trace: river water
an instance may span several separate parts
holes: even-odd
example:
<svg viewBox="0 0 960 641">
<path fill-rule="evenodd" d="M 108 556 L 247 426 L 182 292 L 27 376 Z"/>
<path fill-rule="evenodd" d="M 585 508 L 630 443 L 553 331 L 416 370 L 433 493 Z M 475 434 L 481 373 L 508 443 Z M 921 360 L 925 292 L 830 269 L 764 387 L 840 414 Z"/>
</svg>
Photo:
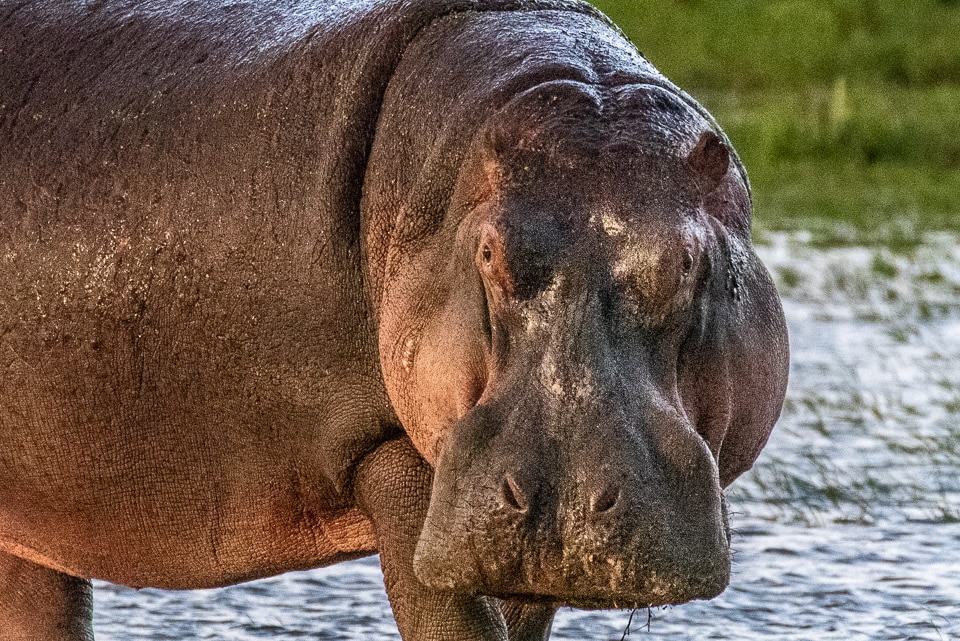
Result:
<svg viewBox="0 0 960 641">
<path fill-rule="evenodd" d="M 736 482 L 728 493 L 736 552 L 731 586 L 716 600 L 634 613 L 626 638 L 871 640 L 960 639 L 960 238 L 934 234 L 896 252 L 884 247 L 819 248 L 802 234 L 771 234 L 758 249 L 781 289 L 791 334 L 791 379 L 782 419 L 755 468 Z M 98 641 L 220 639 L 229 640 L 305 638 L 382 641 L 399 639 L 384 593 L 377 559 L 371 558 L 310 572 L 295 573 L 224 589 L 186 592 L 138 591 L 97 582 L 95 628 Z M 558 614 L 551 639 L 618 641 L 628 630 L 629 611 L 589 612 L 564 609 Z"/>
</svg>

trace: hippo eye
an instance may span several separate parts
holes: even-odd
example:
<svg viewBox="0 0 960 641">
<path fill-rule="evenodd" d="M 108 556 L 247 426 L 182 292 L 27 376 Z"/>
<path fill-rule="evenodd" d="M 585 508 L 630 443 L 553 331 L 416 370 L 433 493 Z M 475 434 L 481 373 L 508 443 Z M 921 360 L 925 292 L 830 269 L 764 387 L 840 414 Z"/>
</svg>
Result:
<svg viewBox="0 0 960 641">
<path fill-rule="evenodd" d="M 488 263 L 490 262 L 492 254 L 490 248 L 485 245 L 482 248 L 481 253 L 483 260 Z"/>
<path fill-rule="evenodd" d="M 692 270 L 694 263 L 694 258 L 690 252 L 686 251 L 683 257 L 681 266 L 683 271 L 684 275 L 689 275 Z"/>
</svg>

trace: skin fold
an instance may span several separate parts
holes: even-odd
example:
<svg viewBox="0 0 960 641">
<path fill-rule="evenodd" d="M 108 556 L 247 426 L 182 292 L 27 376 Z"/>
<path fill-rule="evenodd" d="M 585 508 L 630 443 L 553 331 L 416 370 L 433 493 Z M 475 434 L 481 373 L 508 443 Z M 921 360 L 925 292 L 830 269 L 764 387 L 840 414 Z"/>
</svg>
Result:
<svg viewBox="0 0 960 641">
<path fill-rule="evenodd" d="M 664 78 L 595 9 L 574 0 L 370 0 L 223 2 L 2 0 L 0 18 L 0 639 L 91 639 L 91 579 L 170 589 L 215 587 L 380 553 L 388 595 L 404 640 L 546 639 L 556 607 L 633 607 L 713 597 L 729 579 L 729 535 L 722 489 L 752 465 L 779 414 L 786 383 L 787 337 L 777 293 L 750 245 L 750 195 L 745 173 L 731 147 L 703 108 Z"/>
</svg>

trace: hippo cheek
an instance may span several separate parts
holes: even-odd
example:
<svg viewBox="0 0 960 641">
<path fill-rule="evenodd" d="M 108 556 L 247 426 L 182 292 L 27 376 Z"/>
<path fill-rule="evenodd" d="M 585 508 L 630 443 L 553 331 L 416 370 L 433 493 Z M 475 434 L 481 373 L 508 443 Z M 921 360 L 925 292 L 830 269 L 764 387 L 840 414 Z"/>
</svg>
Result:
<svg viewBox="0 0 960 641">
<path fill-rule="evenodd" d="M 494 400 L 477 407 L 454 427 L 439 459 L 429 512 L 415 553 L 414 567 L 420 581 L 436 588 L 501 596 L 518 596 L 586 608 L 635 607 L 675 603 L 716 596 L 728 585 L 730 567 L 728 527 L 715 462 L 702 438 L 674 418 L 660 416 L 658 428 L 636 429 L 637 421 L 610 418 L 608 408 L 597 408 L 559 422 L 532 402 L 520 416 L 514 403 Z M 545 421 L 553 421 L 556 428 L 542 430 Z"/>
<path fill-rule="evenodd" d="M 735 237 L 724 233 L 718 235 L 728 247 L 723 258 L 716 260 L 716 270 L 725 276 L 709 291 L 709 304 L 704 306 L 704 316 L 681 349 L 678 367 L 678 391 L 683 400 L 686 415 L 708 442 L 718 462 L 721 483 L 724 488 L 751 467 L 765 444 L 779 416 L 786 390 L 789 368 L 788 336 L 782 308 L 771 278 L 754 254 Z"/>
</svg>

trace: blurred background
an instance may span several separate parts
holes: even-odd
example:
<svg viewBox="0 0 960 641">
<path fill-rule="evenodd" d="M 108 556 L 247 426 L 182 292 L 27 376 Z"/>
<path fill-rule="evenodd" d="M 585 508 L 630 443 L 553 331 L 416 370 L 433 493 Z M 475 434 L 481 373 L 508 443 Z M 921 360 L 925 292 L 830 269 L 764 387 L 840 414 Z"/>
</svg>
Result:
<svg viewBox="0 0 960 641">
<path fill-rule="evenodd" d="M 593 0 L 594 4 L 612 18 L 655 66 L 700 101 L 715 115 L 745 160 L 754 186 L 758 229 L 811 229 L 824 243 L 849 243 L 901 235 L 914 236 L 924 228 L 960 230 L 960 0 L 727 0 L 721 3 L 696 0 Z"/>
<path fill-rule="evenodd" d="M 714 113 L 743 158 L 755 188 L 754 240 L 781 293 L 791 335 L 791 378 L 782 417 L 756 465 L 727 491 L 736 561 L 730 587 L 718 599 L 646 612 L 560 610 L 551 640 L 686 639 L 860 641 L 919 639 L 938 641 L 960 639 L 960 0 L 594 0 L 660 70 Z M 216 591 L 166 592 L 97 584 L 97 639 L 324 639 L 398 641 L 375 557 L 311 572 L 289 574 Z"/>
</svg>

